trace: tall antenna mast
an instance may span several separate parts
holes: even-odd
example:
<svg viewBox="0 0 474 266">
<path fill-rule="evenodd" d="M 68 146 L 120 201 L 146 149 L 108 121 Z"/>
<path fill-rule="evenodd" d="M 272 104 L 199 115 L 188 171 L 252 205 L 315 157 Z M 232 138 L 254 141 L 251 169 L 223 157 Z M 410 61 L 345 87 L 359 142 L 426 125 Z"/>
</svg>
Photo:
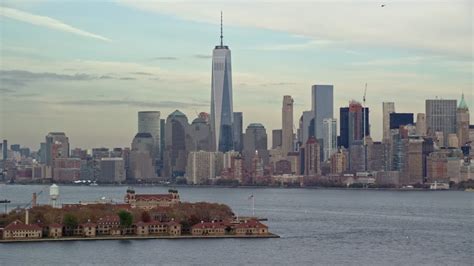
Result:
<svg viewBox="0 0 474 266">
<path fill-rule="evenodd" d="M 221 15 L 220 34 L 221 32 L 220 37 L 220 45 L 222 48 L 223 44 L 223 14 L 221 10 Z"/>
</svg>

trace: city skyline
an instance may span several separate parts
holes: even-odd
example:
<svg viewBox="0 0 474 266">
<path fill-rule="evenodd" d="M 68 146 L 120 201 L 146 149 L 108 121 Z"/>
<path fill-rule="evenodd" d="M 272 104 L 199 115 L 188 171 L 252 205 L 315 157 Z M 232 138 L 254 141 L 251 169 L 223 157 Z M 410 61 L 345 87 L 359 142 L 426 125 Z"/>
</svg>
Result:
<svg viewBox="0 0 474 266">
<path fill-rule="evenodd" d="M 36 149 L 46 133 L 56 131 L 65 132 L 71 140 L 71 147 L 127 147 L 136 133 L 136 115 L 138 111 L 160 111 L 163 118 L 177 109 L 185 113 L 191 121 L 194 113 L 210 111 L 211 73 L 211 51 L 219 37 L 219 7 L 213 7 L 205 12 L 190 13 L 189 6 L 165 4 L 158 7 L 153 3 L 103 3 L 78 5 L 78 3 L 56 4 L 17 3 L 6 1 L 1 8 L 2 33 L 3 37 L 0 99 L 2 103 L 0 118 L 1 138 Z M 395 102 L 397 112 L 424 113 L 424 99 L 442 98 L 459 100 L 463 91 L 468 106 L 472 106 L 471 54 L 464 48 L 473 41 L 462 39 L 462 33 L 468 26 L 469 15 L 463 12 L 457 18 L 451 14 L 458 8 L 462 10 L 470 3 L 461 1 L 448 8 L 442 4 L 425 3 L 424 7 L 450 17 L 444 31 L 432 26 L 425 29 L 428 38 L 455 29 L 452 40 L 443 39 L 443 50 L 430 40 L 425 47 L 411 38 L 389 44 L 382 42 L 357 42 L 353 36 L 348 36 L 349 45 L 343 45 L 339 36 L 325 36 L 320 32 L 297 32 L 291 22 L 285 30 L 277 17 L 273 26 L 251 20 L 242 14 L 242 10 L 254 11 L 248 6 L 230 5 L 223 9 L 226 22 L 226 42 L 233 47 L 234 59 L 234 112 L 243 112 L 243 128 L 252 123 L 262 123 L 268 131 L 281 128 L 280 108 L 282 95 L 291 95 L 294 100 L 293 123 L 296 127 L 302 112 L 311 109 L 311 86 L 315 84 L 334 84 L 334 115 L 339 121 L 339 107 L 347 106 L 351 99 L 362 101 L 364 83 L 368 83 L 367 105 L 370 109 L 372 138 L 380 140 L 382 135 L 382 102 Z M 380 17 L 380 12 L 399 15 L 406 3 L 393 4 L 384 9 L 375 3 L 350 4 L 342 10 L 367 8 L 369 17 L 364 24 Z M 102 8 L 111 8 L 113 14 L 128 14 L 134 27 L 141 23 L 143 33 L 131 34 L 131 28 L 118 29 L 116 17 L 100 18 Z M 335 8 L 332 4 L 320 2 L 299 4 L 295 8 L 298 12 L 305 6 L 319 7 L 323 10 Z M 412 19 L 422 12 L 420 4 L 416 4 L 407 16 Z M 414 35 L 397 31 L 394 36 L 402 39 Z M 277 3 L 275 9 L 284 10 L 285 3 Z M 431 22 L 431 18 L 420 18 L 420 24 Z M 297 16 L 285 12 L 283 20 Z M 78 12 L 85 16 L 78 20 L 73 12 Z M 59 45 L 48 42 L 48 38 L 58 40 Z M 267 19 L 273 11 L 260 14 Z M 266 4 L 258 3 L 256 9 L 261 9 Z M 307 15 L 303 11 L 301 19 L 308 20 Z M 144 11 L 144 5 L 150 6 L 148 11 Z M 120 30 L 130 35 L 119 35 Z M 393 30 L 392 25 L 385 30 Z M 378 32 L 378 36 L 387 36 Z"/>
</svg>

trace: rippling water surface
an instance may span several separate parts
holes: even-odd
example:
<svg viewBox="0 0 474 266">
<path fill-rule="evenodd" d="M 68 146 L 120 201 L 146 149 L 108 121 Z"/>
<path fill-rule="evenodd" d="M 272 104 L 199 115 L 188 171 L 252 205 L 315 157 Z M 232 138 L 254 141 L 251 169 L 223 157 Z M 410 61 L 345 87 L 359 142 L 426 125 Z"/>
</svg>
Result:
<svg viewBox="0 0 474 266">
<path fill-rule="evenodd" d="M 474 193 L 451 191 L 390 191 L 250 188 L 186 188 L 178 188 L 183 201 L 208 201 L 228 204 L 238 215 L 250 215 L 252 211 L 248 196 L 254 194 L 256 201 L 256 215 L 267 218 L 270 231 L 280 235 L 281 239 L 216 239 L 194 240 L 139 240 L 0 244 L 0 265 L 105 264 L 166 264 L 173 265 L 192 264 L 196 265 L 227 264 L 294 264 L 298 265 L 331 264 L 384 265 L 390 264 L 471 265 L 474 261 Z M 122 201 L 126 188 L 122 186 L 96 187 L 60 186 L 61 202 L 66 203 L 95 200 L 101 197 Z M 12 202 L 8 208 L 24 205 L 30 201 L 32 193 L 46 189 L 39 197 L 39 203 L 47 203 L 48 186 L 0 185 L 0 199 L 9 198 Z M 168 188 L 160 187 L 136 187 L 137 193 L 165 193 Z"/>
</svg>

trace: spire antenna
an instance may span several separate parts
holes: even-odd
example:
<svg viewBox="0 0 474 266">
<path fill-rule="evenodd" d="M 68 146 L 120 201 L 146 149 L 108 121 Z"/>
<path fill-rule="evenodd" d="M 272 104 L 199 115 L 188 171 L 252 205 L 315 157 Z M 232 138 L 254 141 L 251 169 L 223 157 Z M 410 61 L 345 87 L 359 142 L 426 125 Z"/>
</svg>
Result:
<svg viewBox="0 0 474 266">
<path fill-rule="evenodd" d="M 223 44 L 223 13 L 221 10 L 221 15 L 220 34 L 221 32 L 220 37 L 220 45 L 222 48 Z"/>
</svg>

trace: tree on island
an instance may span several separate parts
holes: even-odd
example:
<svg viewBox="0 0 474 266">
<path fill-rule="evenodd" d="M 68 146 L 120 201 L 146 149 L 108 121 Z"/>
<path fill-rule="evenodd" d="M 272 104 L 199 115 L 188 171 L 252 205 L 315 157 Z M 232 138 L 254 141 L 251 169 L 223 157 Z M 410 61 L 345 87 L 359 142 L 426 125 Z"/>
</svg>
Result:
<svg viewBox="0 0 474 266">
<path fill-rule="evenodd" d="M 73 230 L 78 227 L 78 221 L 77 217 L 70 213 L 66 213 L 63 218 L 63 223 L 66 228 L 66 234 L 71 235 L 72 235 Z"/>
<path fill-rule="evenodd" d="M 123 230 L 123 229 L 130 228 L 133 222 L 133 216 L 131 213 L 124 210 L 122 210 L 118 212 L 118 215 L 120 219 L 120 225 L 122 229 L 125 234 L 127 230 Z"/>
</svg>

